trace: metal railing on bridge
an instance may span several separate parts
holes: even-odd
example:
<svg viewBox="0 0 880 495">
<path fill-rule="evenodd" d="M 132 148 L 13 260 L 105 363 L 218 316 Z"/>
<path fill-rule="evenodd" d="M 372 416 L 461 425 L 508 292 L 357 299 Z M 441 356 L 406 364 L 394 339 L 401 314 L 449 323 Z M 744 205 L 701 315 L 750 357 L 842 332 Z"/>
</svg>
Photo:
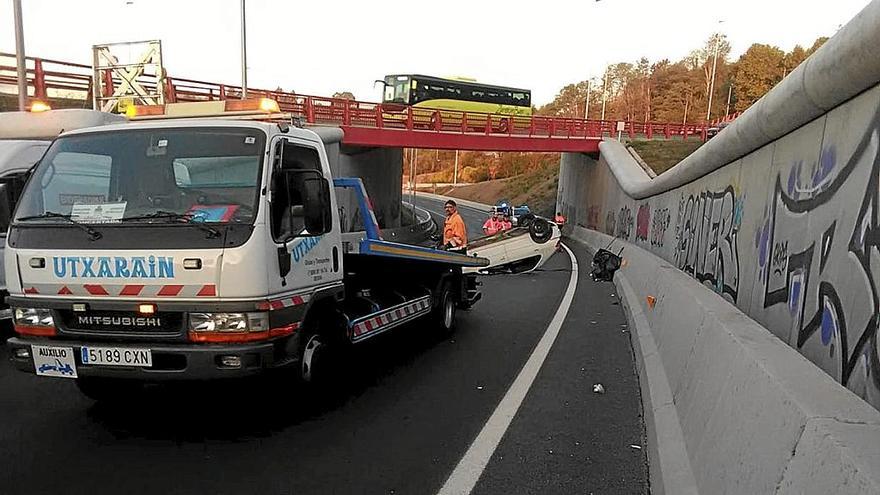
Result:
<svg viewBox="0 0 880 495">
<path fill-rule="evenodd" d="M 553 116 L 515 116 L 400 106 L 392 108 L 381 104 L 344 99 L 303 95 L 286 92 L 248 88 L 248 97 L 268 97 L 276 100 L 282 110 L 300 118 L 307 124 L 379 129 L 435 132 L 439 133 L 537 138 L 542 137 L 577 139 L 593 139 L 620 134 L 629 138 L 666 139 L 695 137 L 705 140 L 710 123 L 695 124 L 625 121 L 621 130 L 617 120 L 590 120 Z M 29 96 L 41 100 L 52 99 L 83 100 L 83 107 L 91 106 L 93 86 L 92 66 L 42 58 L 27 57 L 27 70 Z M 241 97 L 241 87 L 185 78 L 174 78 L 165 75 L 165 102 L 180 102 L 237 99 Z M 0 93 L 4 89 L 14 91 L 16 83 L 16 69 L 13 54 L 0 52 Z M 105 91 L 110 91 L 118 83 L 106 72 L 108 80 L 101 85 Z M 143 87 L 154 90 L 148 81 Z"/>
</svg>

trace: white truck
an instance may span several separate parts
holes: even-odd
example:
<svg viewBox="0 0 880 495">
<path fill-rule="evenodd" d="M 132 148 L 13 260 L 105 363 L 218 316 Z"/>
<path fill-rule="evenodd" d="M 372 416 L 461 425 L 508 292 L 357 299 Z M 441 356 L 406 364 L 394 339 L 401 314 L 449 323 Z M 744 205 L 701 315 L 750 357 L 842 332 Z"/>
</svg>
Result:
<svg viewBox="0 0 880 495">
<path fill-rule="evenodd" d="M 239 377 L 284 367 L 296 369 L 304 381 L 320 381 L 327 351 L 356 344 L 410 321 L 422 318 L 447 331 L 455 325 L 456 309 L 470 307 L 480 298 L 474 274 L 463 274 L 461 269 L 488 265 L 488 259 L 383 241 L 360 178 L 332 178 L 326 153 L 318 134 L 284 123 L 264 99 L 249 107 L 242 101 L 222 119 L 201 116 L 216 111 L 217 102 L 170 104 L 159 109 L 147 107 L 145 120 L 67 132 L 56 139 L 31 174 L 12 214 L 5 264 L 16 336 L 8 340 L 11 360 L 17 369 L 43 376 L 73 378 L 82 392 L 93 399 L 115 398 L 151 381 Z M 355 191 L 366 231 L 342 234 L 334 186 Z M 0 203 L 11 204 L 8 186 L 0 182 Z M 418 332 L 430 325 L 412 325 Z"/>
</svg>

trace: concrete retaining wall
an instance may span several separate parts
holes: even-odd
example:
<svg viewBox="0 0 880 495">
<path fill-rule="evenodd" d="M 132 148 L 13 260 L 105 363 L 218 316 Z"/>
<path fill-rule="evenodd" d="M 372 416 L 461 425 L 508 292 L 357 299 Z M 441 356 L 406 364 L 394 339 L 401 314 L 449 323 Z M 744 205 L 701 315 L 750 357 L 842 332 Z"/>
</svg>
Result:
<svg viewBox="0 0 880 495">
<path fill-rule="evenodd" d="M 718 295 L 672 265 L 640 247 L 617 240 L 614 249 L 624 248 L 625 265 L 614 277 L 632 328 L 646 417 L 652 492 L 656 494 L 805 494 L 880 494 L 880 413 L 832 380 L 829 376 Z M 595 249 L 607 246 L 614 238 L 576 226 L 571 236 Z M 646 302 L 649 295 L 657 299 L 653 307 Z"/>
<path fill-rule="evenodd" d="M 627 242 L 631 291 L 640 305 L 649 294 L 659 301 L 653 310 L 633 305 L 632 315 L 644 314 L 657 350 L 657 361 L 666 377 L 696 486 L 704 493 L 766 493 L 774 490 L 811 493 L 840 493 L 870 486 L 865 492 L 880 493 L 874 480 L 880 471 L 880 455 L 869 445 L 880 445 L 876 414 L 869 415 L 855 395 L 880 408 L 880 174 L 880 58 L 863 55 L 880 41 L 880 1 L 873 1 L 818 52 L 729 127 L 667 173 L 652 180 L 618 141 L 604 141 L 597 161 L 583 155 L 564 154 L 561 161 L 558 204 L 577 234 L 601 242 L 596 230 Z M 715 292 L 710 305 L 704 293 Z"/>
</svg>

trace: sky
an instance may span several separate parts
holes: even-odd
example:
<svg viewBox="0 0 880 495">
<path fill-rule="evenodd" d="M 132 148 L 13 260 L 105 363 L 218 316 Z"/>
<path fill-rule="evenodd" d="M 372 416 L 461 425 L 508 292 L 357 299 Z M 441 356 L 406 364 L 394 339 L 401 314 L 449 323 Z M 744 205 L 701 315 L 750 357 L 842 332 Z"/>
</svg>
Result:
<svg viewBox="0 0 880 495">
<path fill-rule="evenodd" d="M 301 94 L 328 96 L 337 91 L 351 91 L 359 100 L 378 101 L 382 92 L 373 82 L 387 74 L 416 73 L 431 75 L 472 77 L 482 82 L 531 89 L 535 105 L 549 103 L 564 85 L 600 76 L 607 64 L 647 57 L 652 62 L 666 58 L 676 61 L 703 44 L 714 31 L 727 34 L 735 60 L 754 42 L 775 45 L 787 51 L 799 44 L 809 47 L 818 36 L 831 36 L 868 4 L 867 0 L 806 1 L 802 0 L 613 0 L 401 1 L 395 2 L 323 0 L 316 1 L 246 0 L 248 87 L 291 90 Z M 170 76 L 233 84 L 241 83 L 240 0 L 22 0 L 26 54 L 33 56 L 90 64 L 93 44 L 161 39 L 165 69 Z M 0 0 L 0 52 L 14 53 L 15 48 L 12 0 Z"/>
</svg>

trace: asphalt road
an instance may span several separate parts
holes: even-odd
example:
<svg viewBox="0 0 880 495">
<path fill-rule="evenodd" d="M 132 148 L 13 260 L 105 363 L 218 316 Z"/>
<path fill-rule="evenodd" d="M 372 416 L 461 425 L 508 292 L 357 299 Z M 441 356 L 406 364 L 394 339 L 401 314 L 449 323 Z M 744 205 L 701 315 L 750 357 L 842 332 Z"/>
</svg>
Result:
<svg viewBox="0 0 880 495">
<path fill-rule="evenodd" d="M 367 344 L 347 361 L 346 381 L 333 391 L 321 394 L 307 392 L 280 378 L 217 384 L 155 387 L 123 405 L 96 404 L 80 395 L 73 384 L 63 379 L 39 378 L 12 370 L 5 345 L 0 345 L 0 494 L 190 494 L 194 493 L 337 494 L 436 494 L 461 459 L 507 391 L 545 331 L 569 283 L 571 265 L 565 252 L 556 254 L 542 270 L 531 274 L 483 277 L 483 300 L 469 312 L 459 312 L 457 333 L 445 339 L 416 323 Z M 589 259 L 581 247 L 574 246 L 581 268 L 577 293 L 554 346 L 473 492 L 481 494 L 560 493 L 648 493 L 640 398 L 625 321 L 610 284 L 592 283 L 586 276 Z M 484 214 L 461 208 L 469 229 L 479 228 Z M 593 394 L 592 384 L 603 383 L 606 394 Z"/>
</svg>

